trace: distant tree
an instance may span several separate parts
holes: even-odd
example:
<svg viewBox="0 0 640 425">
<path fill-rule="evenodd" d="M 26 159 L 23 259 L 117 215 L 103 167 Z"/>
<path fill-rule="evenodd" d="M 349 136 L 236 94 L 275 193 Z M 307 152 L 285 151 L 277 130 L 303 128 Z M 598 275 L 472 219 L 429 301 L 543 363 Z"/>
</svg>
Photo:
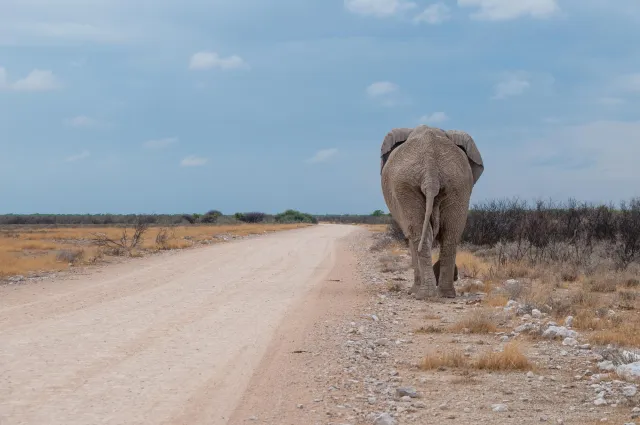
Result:
<svg viewBox="0 0 640 425">
<path fill-rule="evenodd" d="M 206 213 L 200 218 L 200 222 L 205 223 L 211 224 L 216 223 L 218 219 L 223 214 L 219 211 L 215 210 L 211 210 Z"/>
<path fill-rule="evenodd" d="M 380 217 L 385 215 L 385 213 L 381 210 L 377 209 L 379 210 L 375 210 L 371 215 L 375 217 Z"/>
<path fill-rule="evenodd" d="M 245 213 L 237 213 L 234 215 L 237 220 L 246 223 L 260 223 L 264 221 L 266 217 L 266 213 L 256 212 L 249 212 Z"/>
</svg>

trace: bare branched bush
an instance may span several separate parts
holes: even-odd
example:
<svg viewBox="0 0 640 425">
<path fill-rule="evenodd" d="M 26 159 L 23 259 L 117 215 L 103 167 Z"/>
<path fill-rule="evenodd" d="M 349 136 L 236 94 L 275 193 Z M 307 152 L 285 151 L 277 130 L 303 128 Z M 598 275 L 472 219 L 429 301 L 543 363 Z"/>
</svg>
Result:
<svg viewBox="0 0 640 425">
<path fill-rule="evenodd" d="M 145 234 L 149 228 L 149 223 L 142 218 L 138 218 L 133 227 L 133 235 L 128 234 L 130 230 L 128 226 L 124 227 L 121 237 L 118 240 L 109 238 L 105 233 L 92 233 L 92 242 L 94 245 L 105 249 L 112 254 L 117 255 L 123 255 L 121 254 L 131 255 L 136 248 L 142 243 Z"/>
</svg>

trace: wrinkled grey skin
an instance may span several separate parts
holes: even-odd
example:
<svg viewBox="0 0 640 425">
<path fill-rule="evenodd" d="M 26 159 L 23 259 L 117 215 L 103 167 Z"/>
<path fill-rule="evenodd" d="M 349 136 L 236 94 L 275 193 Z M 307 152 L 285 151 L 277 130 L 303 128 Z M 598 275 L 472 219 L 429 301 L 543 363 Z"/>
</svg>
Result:
<svg viewBox="0 0 640 425">
<path fill-rule="evenodd" d="M 381 182 L 384 199 L 392 215 L 402 229 L 409 242 L 414 269 L 415 282 L 411 291 L 418 300 L 438 296 L 455 298 L 454 280 L 456 251 L 466 224 L 471 192 L 484 170 L 482 158 L 471 136 L 461 131 L 445 131 L 424 125 L 411 129 L 393 129 L 385 138 L 381 150 Z M 440 275 L 436 279 L 431 251 L 434 238 L 440 243 L 440 258 L 436 268 Z"/>
</svg>

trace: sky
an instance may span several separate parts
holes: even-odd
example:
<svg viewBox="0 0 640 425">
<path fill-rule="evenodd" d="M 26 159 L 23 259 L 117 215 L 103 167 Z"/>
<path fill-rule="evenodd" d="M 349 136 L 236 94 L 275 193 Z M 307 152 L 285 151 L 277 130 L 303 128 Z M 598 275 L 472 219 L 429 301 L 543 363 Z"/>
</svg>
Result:
<svg viewBox="0 0 640 425">
<path fill-rule="evenodd" d="M 393 127 L 413 127 L 422 124 L 470 132 L 483 156 L 485 171 L 473 190 L 472 203 L 494 198 L 548 199 L 614 202 L 640 195 L 640 55 L 640 1 L 629 0 L 269 0 L 0 0 L 0 213 L 190 213 L 217 209 L 229 214 L 239 211 L 277 212 L 292 208 L 313 213 L 369 213 L 377 209 L 386 210 L 380 186 L 379 155 L 382 139 Z"/>
</svg>

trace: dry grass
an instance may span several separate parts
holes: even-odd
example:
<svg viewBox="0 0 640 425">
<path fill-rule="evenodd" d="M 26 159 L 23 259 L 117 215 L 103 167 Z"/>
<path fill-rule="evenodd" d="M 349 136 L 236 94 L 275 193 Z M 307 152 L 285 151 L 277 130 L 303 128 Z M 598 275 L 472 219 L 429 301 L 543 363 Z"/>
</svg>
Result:
<svg viewBox="0 0 640 425">
<path fill-rule="evenodd" d="M 444 329 L 443 328 L 432 325 L 427 325 L 429 326 L 423 326 L 415 330 L 414 333 L 419 334 L 444 333 Z"/>
<path fill-rule="evenodd" d="M 506 306 L 506 305 L 509 300 L 507 296 L 506 295 L 498 294 L 490 294 L 490 295 L 486 297 L 483 301 L 483 305 L 484 304 L 491 307 L 502 307 Z"/>
<path fill-rule="evenodd" d="M 490 270 L 490 265 L 486 263 L 470 252 L 465 251 L 457 252 L 456 261 L 461 276 L 474 278 L 488 277 Z"/>
<path fill-rule="evenodd" d="M 420 364 L 420 369 L 425 370 L 433 370 L 447 368 L 464 369 L 462 370 L 475 369 L 489 371 L 523 371 L 536 370 L 535 365 L 531 363 L 524 353 L 522 352 L 520 344 L 515 342 L 510 342 L 505 345 L 503 350 L 499 352 L 491 352 L 485 353 L 475 360 L 473 360 L 457 349 L 452 350 L 441 353 L 433 353 L 428 355 L 423 358 Z"/>
<path fill-rule="evenodd" d="M 605 293 L 615 292 L 617 289 L 617 285 L 618 283 L 616 279 L 611 277 L 603 277 L 601 278 L 592 278 L 587 281 L 587 285 L 590 290 L 594 292 Z"/>
<path fill-rule="evenodd" d="M 365 224 L 362 226 L 366 228 L 370 231 L 374 233 L 382 233 L 387 232 L 388 228 L 388 224 Z"/>
<path fill-rule="evenodd" d="M 484 354 L 475 362 L 474 367 L 481 370 L 502 371 L 518 371 L 533 370 L 534 366 L 522 352 L 518 343 L 513 341 L 506 344 L 502 352 L 489 352 Z"/>
<path fill-rule="evenodd" d="M 615 327 L 612 329 L 607 329 L 598 331 L 591 335 L 589 339 L 592 343 L 602 345 L 612 344 L 625 347 L 636 347 L 640 346 L 640 333 L 638 333 L 638 323 L 628 323 Z"/>
<path fill-rule="evenodd" d="M 420 369 L 425 370 L 431 370 L 449 367 L 452 368 L 468 368 L 470 365 L 469 359 L 465 356 L 463 352 L 459 350 L 453 350 L 443 353 L 428 354 L 420 363 Z"/>
<path fill-rule="evenodd" d="M 497 328 L 496 319 L 490 311 L 479 309 L 473 311 L 465 316 L 461 320 L 450 327 L 450 330 L 454 332 L 460 332 L 467 331 L 474 334 L 484 334 L 496 332 Z"/>
<path fill-rule="evenodd" d="M 114 239 L 119 239 L 123 231 L 122 227 L 85 227 L 51 228 L 38 227 L 12 228 L 0 228 L 0 277 L 16 275 L 26 275 L 32 272 L 45 272 L 66 270 L 70 264 L 94 264 L 106 253 L 92 246 L 91 240 L 94 233 L 103 233 Z M 309 226 L 308 224 L 242 224 L 236 225 L 202 226 L 179 226 L 171 228 L 171 236 L 161 246 L 155 241 L 162 228 L 152 228 L 145 234 L 143 242 L 134 256 L 142 255 L 142 252 L 151 252 L 163 249 L 184 249 L 205 241 L 210 242 L 218 242 L 217 235 L 244 236 L 299 228 Z"/>
</svg>

